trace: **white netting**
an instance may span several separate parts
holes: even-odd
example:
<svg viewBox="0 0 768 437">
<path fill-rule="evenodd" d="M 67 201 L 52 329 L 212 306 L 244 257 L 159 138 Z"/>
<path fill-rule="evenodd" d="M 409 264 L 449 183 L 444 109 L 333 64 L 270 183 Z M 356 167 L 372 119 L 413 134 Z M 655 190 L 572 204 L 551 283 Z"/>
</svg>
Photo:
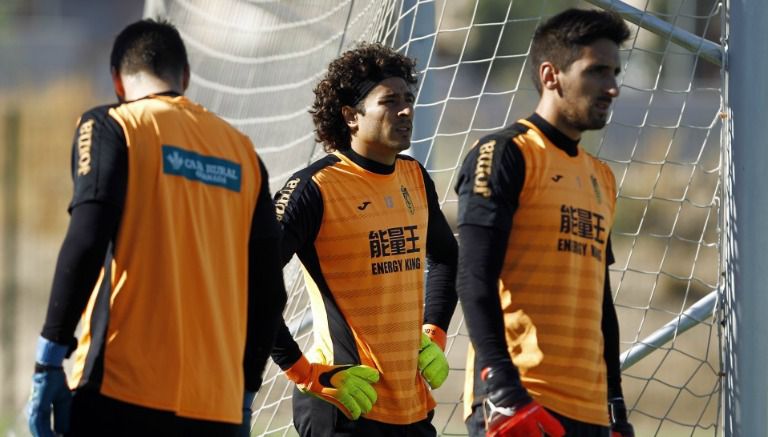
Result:
<svg viewBox="0 0 768 437">
<path fill-rule="evenodd" d="M 526 64 L 531 32 L 545 18 L 569 6 L 595 7 L 585 2 L 512 0 L 306 0 L 300 1 L 160 0 L 147 10 L 161 13 L 176 23 L 187 43 L 193 75 L 189 95 L 228 120 L 252 137 L 270 172 L 273 191 L 291 174 L 323 153 L 314 142 L 308 108 L 313 98 L 311 90 L 331 59 L 360 39 L 382 41 L 418 59 L 421 72 L 412 154 L 426 166 L 435 181 L 444 210 L 451 223 L 455 222 L 456 198 L 453 189 L 457 169 L 473 140 L 530 114 L 538 97 L 527 75 Z M 650 343 L 650 353 L 634 365 L 639 355 L 629 355 L 633 365 L 624 371 L 624 390 L 638 435 L 715 435 L 719 421 L 720 364 L 717 322 L 711 306 L 720 284 L 720 115 L 722 83 L 720 69 L 699 44 L 684 49 L 667 30 L 657 34 L 631 24 L 633 35 L 622 55 L 621 97 L 616 102 L 608 128 L 585 135 L 582 146 L 610 164 L 620 186 L 613 239 L 616 261 L 610 271 L 621 328 L 622 350 L 634 354 Z M 718 0 L 635 1 L 613 7 L 632 6 L 659 20 L 691 35 L 719 43 L 722 18 Z M 465 434 L 460 404 L 468 339 L 459 312 L 450 326 L 448 356 L 453 370 L 447 384 L 435 393 L 439 403 L 434 422 L 441 435 Z M 291 388 L 271 363 L 256 401 L 253 434 L 292 434 L 290 401 Z M 303 348 L 310 340 L 308 302 L 296 263 L 285 270 L 290 295 L 285 317 Z M 693 317 L 680 315 L 705 296 L 711 297 Z M 647 338 L 672 321 L 669 337 Z M 676 328 L 679 322 L 700 321 L 684 334 Z"/>
</svg>

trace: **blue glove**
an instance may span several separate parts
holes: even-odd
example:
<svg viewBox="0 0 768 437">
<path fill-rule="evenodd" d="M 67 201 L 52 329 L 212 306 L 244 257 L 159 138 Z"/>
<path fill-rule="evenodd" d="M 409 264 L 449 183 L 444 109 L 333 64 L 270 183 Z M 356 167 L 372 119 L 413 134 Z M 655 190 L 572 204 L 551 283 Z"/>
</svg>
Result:
<svg viewBox="0 0 768 437">
<path fill-rule="evenodd" d="M 35 437 L 55 437 L 53 429 L 60 434 L 69 431 L 71 405 L 71 394 L 62 365 L 63 360 L 70 350 L 68 346 L 55 343 L 40 336 L 37 344 L 35 372 L 33 376 L 31 392 L 27 407 L 28 422 L 31 433 Z M 51 413 L 53 409 L 54 427 L 51 427 Z"/>
<path fill-rule="evenodd" d="M 250 437 L 250 431 L 252 412 L 252 405 L 256 395 L 256 392 L 246 390 L 244 394 L 243 411 L 243 419 L 242 423 L 238 432 L 238 437 Z"/>
</svg>

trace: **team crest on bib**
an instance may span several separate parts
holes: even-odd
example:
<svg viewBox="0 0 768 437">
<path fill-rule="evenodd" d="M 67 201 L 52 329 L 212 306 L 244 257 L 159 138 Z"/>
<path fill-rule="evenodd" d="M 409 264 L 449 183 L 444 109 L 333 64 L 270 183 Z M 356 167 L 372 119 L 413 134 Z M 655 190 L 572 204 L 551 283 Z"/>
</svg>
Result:
<svg viewBox="0 0 768 437">
<path fill-rule="evenodd" d="M 599 184 L 596 177 L 594 175 L 590 175 L 590 177 L 592 185 L 596 198 L 598 204 L 602 204 L 602 196 L 601 196 Z"/>
<path fill-rule="evenodd" d="M 415 213 L 415 209 L 407 188 L 403 185 L 401 185 L 400 190 L 407 208 L 410 214 L 412 215 Z"/>
</svg>

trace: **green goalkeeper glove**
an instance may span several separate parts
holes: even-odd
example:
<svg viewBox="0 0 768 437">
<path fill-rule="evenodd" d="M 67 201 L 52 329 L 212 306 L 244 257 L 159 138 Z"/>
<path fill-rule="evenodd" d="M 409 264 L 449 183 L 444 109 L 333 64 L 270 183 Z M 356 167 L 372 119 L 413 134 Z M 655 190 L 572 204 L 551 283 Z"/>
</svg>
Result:
<svg viewBox="0 0 768 437">
<path fill-rule="evenodd" d="M 377 399 L 377 394 L 373 386 L 379 379 L 379 373 L 376 369 L 363 365 L 327 365 L 316 363 L 311 363 L 303 356 L 284 373 L 303 392 L 335 405 L 351 420 L 355 420 L 371 410 Z"/>
<path fill-rule="evenodd" d="M 421 343 L 418 358 L 418 368 L 424 378 L 432 389 L 437 389 L 444 383 L 447 378 L 449 372 L 449 368 L 447 360 L 441 348 L 429 338 L 426 334 L 421 333 Z"/>
</svg>

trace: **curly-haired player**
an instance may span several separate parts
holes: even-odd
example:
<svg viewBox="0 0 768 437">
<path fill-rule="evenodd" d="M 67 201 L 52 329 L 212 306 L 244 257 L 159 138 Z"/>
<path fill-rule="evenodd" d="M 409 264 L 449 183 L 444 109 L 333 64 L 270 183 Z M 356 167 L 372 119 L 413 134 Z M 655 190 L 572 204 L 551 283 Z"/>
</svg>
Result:
<svg viewBox="0 0 768 437">
<path fill-rule="evenodd" d="M 415 78 L 414 61 L 382 45 L 362 43 L 332 62 L 325 77 L 317 84 L 312 112 L 318 142 L 323 142 L 328 155 L 293 175 L 275 197 L 278 219 L 283 227 L 282 260 L 285 264 L 296 253 L 303 265 L 314 318 L 314 344 L 305 357 L 285 326 L 279 331 L 272 357 L 298 387 L 294 394 L 294 424 L 301 435 L 436 435 L 431 419 L 435 403 L 429 391 L 441 385 L 449 371 L 443 351 L 446 330 L 457 302 L 454 284 L 458 245 L 439 207 L 435 188 L 425 169 L 414 159 L 398 154 L 411 146 Z M 428 264 L 429 270 L 425 294 L 423 273 Z"/>
<path fill-rule="evenodd" d="M 363 99 L 378 82 L 389 77 L 402 79 L 406 88 L 417 83 L 414 71 L 415 65 L 413 60 L 393 52 L 379 45 L 371 44 L 363 44 L 353 51 L 349 51 L 330 64 L 325 78 L 316 85 L 314 92 L 316 96 L 311 112 L 316 129 L 317 141 L 323 143 L 326 152 L 331 153 L 336 150 L 343 151 L 351 147 L 352 128 L 348 125 L 344 112 L 344 106 L 365 112 Z M 398 141 L 401 146 L 400 151 L 410 147 L 410 134 L 406 142 Z M 409 97 L 413 103 L 412 95 Z"/>
</svg>

